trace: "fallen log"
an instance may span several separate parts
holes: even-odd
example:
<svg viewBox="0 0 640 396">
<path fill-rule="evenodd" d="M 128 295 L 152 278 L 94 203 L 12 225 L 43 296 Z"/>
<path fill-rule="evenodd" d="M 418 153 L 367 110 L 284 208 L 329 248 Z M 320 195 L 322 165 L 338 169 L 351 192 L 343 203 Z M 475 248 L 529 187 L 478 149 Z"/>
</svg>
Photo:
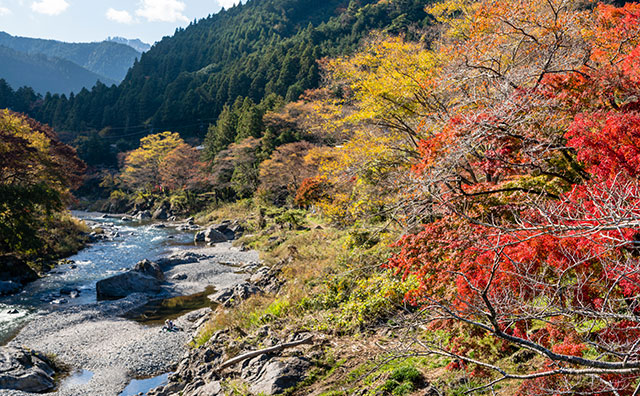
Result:
<svg viewBox="0 0 640 396">
<path fill-rule="evenodd" d="M 310 336 L 301 340 L 280 344 L 267 348 L 259 350 L 253 351 L 248 352 L 237 356 L 224 362 L 218 367 L 218 371 L 222 371 L 224 369 L 248 359 L 265 354 L 273 353 L 278 352 L 285 349 L 305 344 L 312 344 L 313 340 L 313 336 Z"/>
</svg>

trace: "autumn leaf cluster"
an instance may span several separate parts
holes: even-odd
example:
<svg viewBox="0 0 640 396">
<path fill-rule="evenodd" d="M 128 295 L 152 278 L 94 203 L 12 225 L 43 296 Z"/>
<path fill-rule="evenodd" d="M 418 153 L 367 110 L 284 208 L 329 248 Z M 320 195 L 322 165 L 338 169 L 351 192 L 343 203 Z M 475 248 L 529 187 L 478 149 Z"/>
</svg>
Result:
<svg viewBox="0 0 640 396">
<path fill-rule="evenodd" d="M 442 29 L 441 39 L 428 44 L 395 37 L 373 36 L 358 54 L 324 62 L 329 87 L 336 95 L 324 105 L 333 107 L 336 116 L 327 121 L 328 129 L 342 131 L 346 141 L 329 152 L 317 178 L 305 182 L 301 197 L 315 196 L 324 213 L 339 222 L 353 223 L 364 216 L 401 225 L 406 232 L 388 266 L 404 277 L 415 276 L 420 284 L 406 299 L 422 309 L 416 318 L 428 331 L 420 341 L 416 353 L 439 354 L 452 360 L 451 369 L 463 369 L 487 381 L 476 390 L 487 391 L 503 380 L 520 380 L 522 394 L 556 393 L 633 394 L 640 370 L 637 336 L 640 290 L 638 240 L 640 233 L 640 150 L 637 142 L 640 135 L 640 6 L 632 2 L 620 7 L 585 1 L 557 0 L 542 2 L 522 0 L 516 1 L 446 1 L 427 8 Z M 541 358 L 515 369 L 500 364 L 515 348 L 531 350 Z M 503 354 L 480 356 L 473 351 L 489 336 L 502 346 Z M 451 329 L 446 338 L 435 336 L 442 327 Z M 322 196 L 315 191 L 321 182 L 326 190 Z"/>
</svg>

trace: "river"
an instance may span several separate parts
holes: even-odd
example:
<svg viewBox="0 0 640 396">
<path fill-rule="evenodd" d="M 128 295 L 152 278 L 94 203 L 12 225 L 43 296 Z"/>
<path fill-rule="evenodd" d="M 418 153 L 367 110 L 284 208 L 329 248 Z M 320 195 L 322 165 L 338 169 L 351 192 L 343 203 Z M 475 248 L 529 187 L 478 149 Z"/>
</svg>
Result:
<svg viewBox="0 0 640 396">
<path fill-rule="evenodd" d="M 119 218 L 102 218 L 102 213 L 73 212 L 74 216 L 95 225 L 116 229 L 118 237 L 90 244 L 77 254 L 68 258 L 73 262 L 59 266 L 44 277 L 28 285 L 18 295 L 0 298 L 0 343 L 4 344 L 11 339 L 22 326 L 40 310 L 55 310 L 64 306 L 90 304 L 96 302 L 96 282 L 119 272 L 125 268 L 130 268 L 144 258 L 152 260 L 166 253 L 177 246 L 193 246 L 193 232 L 178 232 L 173 227 L 157 228 L 151 223 L 124 222 Z M 77 298 L 58 295 L 63 288 L 77 289 L 81 292 Z M 49 300 L 63 298 L 68 302 L 60 305 L 52 304 Z M 17 314 L 8 313 L 17 309 Z"/>
</svg>

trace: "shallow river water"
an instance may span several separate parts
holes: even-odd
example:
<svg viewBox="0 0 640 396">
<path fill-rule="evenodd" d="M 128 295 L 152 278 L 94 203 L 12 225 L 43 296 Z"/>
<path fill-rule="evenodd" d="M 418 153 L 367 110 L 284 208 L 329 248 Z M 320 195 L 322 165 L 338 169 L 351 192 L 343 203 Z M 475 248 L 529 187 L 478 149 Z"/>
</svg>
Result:
<svg viewBox="0 0 640 396">
<path fill-rule="evenodd" d="M 77 254 L 69 258 L 74 263 L 61 265 L 42 278 L 26 286 L 22 292 L 16 295 L 0 299 L 0 343 L 5 344 L 38 310 L 54 310 L 62 306 L 94 303 L 96 299 L 96 282 L 135 265 L 139 261 L 146 258 L 152 260 L 168 252 L 172 247 L 193 245 L 193 232 L 179 232 L 172 228 L 156 228 L 150 223 L 124 222 L 117 218 L 101 219 L 102 213 L 73 212 L 75 216 L 84 220 L 118 230 L 118 236 L 112 240 L 102 241 L 91 244 Z M 80 290 L 78 298 L 71 298 L 67 295 L 59 295 L 62 288 L 70 288 Z M 56 299 L 64 298 L 67 302 L 61 305 L 51 304 L 51 298 Z M 19 313 L 9 313 L 16 309 Z"/>
</svg>

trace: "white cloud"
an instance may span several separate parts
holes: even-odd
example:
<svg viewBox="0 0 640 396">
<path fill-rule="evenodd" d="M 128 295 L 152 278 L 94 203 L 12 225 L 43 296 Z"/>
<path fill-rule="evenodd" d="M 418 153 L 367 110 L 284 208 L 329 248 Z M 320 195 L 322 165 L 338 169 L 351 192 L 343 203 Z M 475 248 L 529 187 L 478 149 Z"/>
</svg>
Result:
<svg viewBox="0 0 640 396">
<path fill-rule="evenodd" d="M 69 3 L 64 0 L 41 0 L 32 3 L 31 9 L 36 12 L 48 15 L 58 15 L 65 11 L 69 7 Z"/>
<path fill-rule="evenodd" d="M 109 8 L 106 13 L 106 16 L 109 20 L 124 24 L 129 24 L 133 23 L 133 17 L 128 11 L 124 10 L 118 10 L 111 8 Z"/>
<path fill-rule="evenodd" d="M 0 6 L 0 17 L 3 16 L 11 15 L 12 13 L 10 9 Z"/>
<path fill-rule="evenodd" d="M 162 22 L 167 22 L 188 21 L 188 18 L 182 13 L 186 7 L 184 2 L 177 0 L 142 0 L 139 9 L 136 10 L 135 14 L 146 19 L 151 22 L 159 21 Z"/>
<path fill-rule="evenodd" d="M 217 0 L 217 2 L 220 6 L 226 8 L 224 9 L 228 9 L 230 8 L 234 5 L 239 3 L 240 0 Z"/>
</svg>

